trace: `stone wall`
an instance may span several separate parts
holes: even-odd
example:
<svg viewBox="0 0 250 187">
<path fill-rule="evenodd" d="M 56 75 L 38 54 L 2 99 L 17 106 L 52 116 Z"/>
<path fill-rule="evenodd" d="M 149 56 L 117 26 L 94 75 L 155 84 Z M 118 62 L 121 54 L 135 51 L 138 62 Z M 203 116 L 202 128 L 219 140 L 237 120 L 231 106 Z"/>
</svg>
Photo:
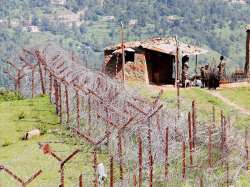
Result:
<svg viewBox="0 0 250 187">
<path fill-rule="evenodd" d="M 135 52 L 135 55 L 134 62 L 126 62 L 125 67 L 125 76 L 126 80 L 139 81 L 143 82 L 147 84 L 148 84 L 148 74 L 146 62 L 145 53 L 143 52 Z M 122 55 L 119 55 L 118 59 L 116 56 L 115 56 L 109 53 L 105 52 L 104 63 L 104 71 L 110 76 L 118 79 L 122 79 Z"/>
</svg>

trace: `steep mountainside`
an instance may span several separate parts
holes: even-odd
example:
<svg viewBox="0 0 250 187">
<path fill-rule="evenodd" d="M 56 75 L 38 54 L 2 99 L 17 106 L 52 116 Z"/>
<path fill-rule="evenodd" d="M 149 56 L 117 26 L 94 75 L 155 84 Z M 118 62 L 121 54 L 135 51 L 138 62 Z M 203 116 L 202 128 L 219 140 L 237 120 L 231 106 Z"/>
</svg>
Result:
<svg viewBox="0 0 250 187">
<path fill-rule="evenodd" d="M 14 51 L 17 51 L 24 46 L 47 43 L 48 41 L 58 43 L 68 49 L 79 52 L 83 59 L 88 59 L 88 66 L 97 67 L 102 63 L 102 51 L 105 46 L 119 42 L 120 38 L 120 21 L 123 21 L 126 31 L 126 40 L 131 40 L 157 36 L 162 36 L 177 35 L 182 41 L 188 41 L 193 44 L 205 46 L 212 49 L 216 52 L 202 58 L 202 62 L 212 62 L 214 56 L 221 54 L 227 57 L 229 62 L 229 66 L 238 67 L 244 65 L 245 41 L 245 25 L 250 22 L 250 6 L 249 1 L 199 0 L 143 0 L 137 1 L 125 0 L 46 0 L 42 1 L 38 0 L 1 0 L 0 5 L 0 58 L 5 59 L 8 57 L 13 57 Z M 0 84 L 6 81 L 1 77 Z"/>
</svg>

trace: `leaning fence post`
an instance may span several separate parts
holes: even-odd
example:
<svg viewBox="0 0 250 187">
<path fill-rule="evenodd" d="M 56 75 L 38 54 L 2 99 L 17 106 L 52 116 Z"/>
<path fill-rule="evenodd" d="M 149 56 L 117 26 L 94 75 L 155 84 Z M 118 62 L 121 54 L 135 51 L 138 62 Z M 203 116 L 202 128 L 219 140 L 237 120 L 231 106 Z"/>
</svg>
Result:
<svg viewBox="0 0 250 187">
<path fill-rule="evenodd" d="M 61 187 L 64 187 L 64 167 L 67 162 L 73 158 L 76 154 L 80 152 L 81 151 L 77 149 L 76 151 L 75 151 L 71 154 L 65 159 L 61 161 L 60 165 L 61 173 Z"/>
<path fill-rule="evenodd" d="M 76 150 L 72 153 L 65 159 L 63 160 L 57 155 L 56 154 L 56 153 L 50 150 L 49 144 L 46 144 L 41 147 L 43 150 L 45 154 L 49 154 L 53 157 L 59 162 L 60 166 L 60 187 L 64 187 L 64 168 L 66 163 L 73 158 L 76 154 L 80 152 L 80 150 L 78 149 Z M 49 150 L 51 151 L 48 151 Z"/>
</svg>

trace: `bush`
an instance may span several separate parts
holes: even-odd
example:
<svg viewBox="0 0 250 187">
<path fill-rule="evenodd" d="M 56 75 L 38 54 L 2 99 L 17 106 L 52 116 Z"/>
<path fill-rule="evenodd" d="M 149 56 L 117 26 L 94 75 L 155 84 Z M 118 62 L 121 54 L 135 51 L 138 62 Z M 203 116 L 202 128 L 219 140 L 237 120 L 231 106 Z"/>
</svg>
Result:
<svg viewBox="0 0 250 187">
<path fill-rule="evenodd" d="M 0 90 L 0 101 L 10 101 L 19 100 L 23 100 L 24 98 L 19 92 L 15 92 L 3 90 Z"/>
<path fill-rule="evenodd" d="M 19 121 L 20 120 L 25 118 L 25 116 L 24 112 L 21 112 L 18 116 Z"/>
<path fill-rule="evenodd" d="M 12 144 L 13 143 L 9 141 L 5 141 L 2 145 L 2 147 L 6 147 Z"/>
</svg>

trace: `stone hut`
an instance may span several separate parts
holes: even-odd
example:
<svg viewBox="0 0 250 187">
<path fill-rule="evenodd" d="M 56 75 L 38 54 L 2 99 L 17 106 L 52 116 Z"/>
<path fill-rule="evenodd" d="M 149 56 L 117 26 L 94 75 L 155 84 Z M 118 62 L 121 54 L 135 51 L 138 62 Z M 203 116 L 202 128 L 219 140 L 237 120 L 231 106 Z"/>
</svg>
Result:
<svg viewBox="0 0 250 187">
<path fill-rule="evenodd" d="M 176 66 L 176 55 L 177 47 L 175 38 L 155 38 L 153 39 L 149 39 L 142 41 L 133 41 L 124 43 L 125 63 L 125 80 L 131 80 L 140 81 L 149 84 L 162 84 L 160 85 L 175 84 Z M 105 48 L 104 53 L 104 58 L 103 71 L 107 74 L 114 78 L 122 79 L 122 53 L 121 44 L 116 45 Z M 179 61 L 180 66 L 179 71 L 181 68 L 181 58 L 184 56 L 198 55 L 206 52 L 206 50 L 180 42 L 178 42 L 179 52 Z"/>
</svg>

